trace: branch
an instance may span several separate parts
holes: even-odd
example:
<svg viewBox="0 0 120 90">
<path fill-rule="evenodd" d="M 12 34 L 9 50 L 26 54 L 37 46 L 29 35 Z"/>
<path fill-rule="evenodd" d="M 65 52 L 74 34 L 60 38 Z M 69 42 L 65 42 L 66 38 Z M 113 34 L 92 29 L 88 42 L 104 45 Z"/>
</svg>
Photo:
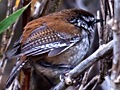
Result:
<svg viewBox="0 0 120 90">
<path fill-rule="evenodd" d="M 113 40 L 108 43 L 100 46 L 94 53 L 84 60 L 72 70 L 68 73 L 66 75 L 64 79 L 65 79 L 65 82 L 60 82 L 57 86 L 56 85 L 54 89 L 50 89 L 53 90 L 62 90 L 66 88 L 67 87 L 66 84 L 69 85 L 71 85 L 73 83 L 74 79 L 80 76 L 80 74 L 84 74 L 82 73 L 95 63 L 98 62 L 101 58 L 105 58 L 103 57 L 111 53 L 112 53 L 113 47 Z"/>
<path fill-rule="evenodd" d="M 42 14 L 46 4 L 47 4 L 48 0 L 42 0 L 41 4 L 39 5 L 36 4 L 36 8 L 34 12 L 32 17 L 35 19 L 40 17 L 41 13 Z"/>
<path fill-rule="evenodd" d="M 112 24 L 113 26 L 112 25 L 113 34 L 113 38 L 114 42 L 113 47 L 113 53 L 114 55 L 112 68 L 111 79 L 111 89 L 115 90 L 119 90 L 120 88 L 120 17 L 119 19 L 120 13 L 120 0 L 114 0 L 115 2 L 114 11 L 115 11 L 114 15 L 115 14 Z"/>
</svg>

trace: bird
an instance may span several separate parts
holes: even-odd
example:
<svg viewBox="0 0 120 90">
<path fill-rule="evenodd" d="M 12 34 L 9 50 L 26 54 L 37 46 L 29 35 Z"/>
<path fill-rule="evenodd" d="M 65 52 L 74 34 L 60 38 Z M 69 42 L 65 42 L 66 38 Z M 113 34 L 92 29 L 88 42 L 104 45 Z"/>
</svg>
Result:
<svg viewBox="0 0 120 90">
<path fill-rule="evenodd" d="M 37 62 L 35 61 L 40 61 L 40 65 L 41 65 L 46 68 L 47 67 L 52 66 L 50 67 L 55 66 L 58 68 L 72 68 L 78 64 L 85 56 L 87 52 L 88 52 L 94 38 L 95 27 L 95 23 L 99 22 L 99 20 L 95 18 L 93 14 L 87 11 L 80 9 L 64 9 L 64 10 L 47 15 L 31 21 L 24 27 L 24 30 L 20 38 L 14 44 L 12 52 L 14 52 L 13 55 L 13 57 L 19 57 L 19 61 L 16 66 L 15 68 L 10 75 L 6 83 L 6 88 L 8 88 L 14 80 L 20 70 L 24 65 L 32 60 L 32 61 Z"/>
</svg>

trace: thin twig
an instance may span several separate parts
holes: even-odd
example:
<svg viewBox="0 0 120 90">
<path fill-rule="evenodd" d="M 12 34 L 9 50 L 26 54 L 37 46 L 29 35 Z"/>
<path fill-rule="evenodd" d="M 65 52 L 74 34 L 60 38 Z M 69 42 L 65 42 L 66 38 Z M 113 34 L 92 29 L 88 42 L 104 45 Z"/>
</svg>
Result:
<svg viewBox="0 0 120 90">
<path fill-rule="evenodd" d="M 80 86 L 79 90 L 83 90 L 84 85 L 87 83 L 88 77 L 91 71 L 94 66 L 95 65 L 92 65 L 87 72 L 85 72 L 82 82 L 81 86 Z"/>
<path fill-rule="evenodd" d="M 8 34 L 11 30 L 12 26 L 10 26 L 7 30 L 3 32 L 2 40 L 1 45 L 1 51 L 0 51 L 3 56 L 2 57 L 0 61 L 0 66 L 1 70 L 0 68 L 2 74 L 3 74 L 6 66 L 7 60 L 6 61 L 7 57 L 6 53 L 7 51 L 6 50 L 7 46 L 6 48 L 8 41 L 8 37 L 9 39 L 10 34 Z M 8 0 L 8 9 L 6 17 L 7 17 L 11 14 L 13 10 L 12 11 L 13 5 L 13 0 Z M 4 75 L 0 75 L 1 79 L 0 77 L 0 81 L 1 83 L 2 76 Z"/>
<path fill-rule="evenodd" d="M 4 32 L 3 37 L 4 37 L 3 40 L 4 38 L 3 42 L 6 43 L 3 51 L 3 53 L 4 51 L 3 56 L 0 63 L 0 67 L 2 71 L 1 70 L 2 74 L 0 75 L 1 78 L 0 79 L 1 82 L 2 78 L 3 75 L 1 75 L 4 73 L 7 62 L 7 58 L 8 60 L 7 56 L 8 57 L 6 53 L 7 52 L 12 40 L 12 37 L 13 39 L 15 29 L 19 20 L 19 18 L 18 18 L 15 23 L 10 26 L 7 30 L 7 31 Z M 13 5 L 11 4 L 13 4 L 13 0 L 12 1 L 10 0 L 9 0 L 8 5 L 9 7 L 8 12 L 6 17 L 8 17 L 11 13 L 16 11 L 17 10 L 13 10 Z M 8 37 L 6 33 L 8 30 L 9 32 L 9 38 L 5 38 Z"/>
<path fill-rule="evenodd" d="M 97 81 L 91 90 L 95 90 L 96 86 L 97 88 L 98 83 Z"/>
<path fill-rule="evenodd" d="M 94 77 L 93 77 L 91 81 L 82 89 L 85 90 L 90 86 L 90 85 L 94 83 L 98 80 L 99 76 L 98 75 Z"/>
</svg>

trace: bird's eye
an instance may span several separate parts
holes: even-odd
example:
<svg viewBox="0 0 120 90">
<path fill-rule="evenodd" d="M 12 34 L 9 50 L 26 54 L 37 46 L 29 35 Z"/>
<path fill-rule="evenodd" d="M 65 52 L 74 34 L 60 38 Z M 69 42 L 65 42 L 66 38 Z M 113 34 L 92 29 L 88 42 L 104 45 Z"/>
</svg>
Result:
<svg viewBox="0 0 120 90">
<path fill-rule="evenodd" d="M 93 22 L 95 19 L 94 17 L 88 17 L 90 20 L 91 21 Z"/>
</svg>

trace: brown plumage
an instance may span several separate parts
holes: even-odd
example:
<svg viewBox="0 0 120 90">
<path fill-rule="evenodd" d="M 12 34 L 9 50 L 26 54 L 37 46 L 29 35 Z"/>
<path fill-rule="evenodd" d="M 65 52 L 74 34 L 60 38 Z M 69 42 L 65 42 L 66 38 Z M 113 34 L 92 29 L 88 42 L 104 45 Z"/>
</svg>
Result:
<svg viewBox="0 0 120 90">
<path fill-rule="evenodd" d="M 15 43 L 13 51 L 14 51 L 14 56 L 19 56 L 20 58 L 19 62 L 16 67 L 16 68 L 12 73 L 7 82 L 6 86 L 7 88 L 10 86 L 18 72 L 23 66 L 27 61 L 31 60 L 35 61 L 40 60 L 42 61 L 43 60 L 51 65 L 69 65 L 74 66 L 78 64 L 84 57 L 86 54 L 88 50 L 91 45 L 94 34 L 94 24 L 96 21 L 94 18 L 93 14 L 90 13 L 86 11 L 79 9 L 68 9 L 70 10 L 65 10 L 48 15 L 34 20 L 30 22 L 25 26 L 24 31 L 22 35 L 19 40 Z"/>
</svg>

